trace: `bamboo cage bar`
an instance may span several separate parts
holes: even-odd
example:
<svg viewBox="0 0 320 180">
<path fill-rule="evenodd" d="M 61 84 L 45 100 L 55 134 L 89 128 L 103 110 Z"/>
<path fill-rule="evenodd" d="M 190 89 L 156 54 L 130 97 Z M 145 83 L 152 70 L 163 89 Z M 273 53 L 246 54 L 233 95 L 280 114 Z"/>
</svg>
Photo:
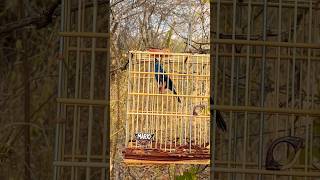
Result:
<svg viewBox="0 0 320 180">
<path fill-rule="evenodd" d="M 75 167 L 88 167 L 92 168 L 93 167 L 98 168 L 102 168 L 108 165 L 106 164 L 108 163 L 94 162 L 77 162 L 69 161 L 71 162 L 65 161 L 57 161 L 52 164 L 56 166 L 68 167 L 66 166 Z"/>
<path fill-rule="evenodd" d="M 247 162 L 246 164 L 247 158 L 247 145 L 248 123 L 248 113 L 246 110 L 244 120 L 244 127 L 243 134 L 244 138 L 243 143 L 243 150 L 242 167 L 244 170 L 247 166 Z M 248 88 L 249 84 L 249 80 L 250 56 L 250 50 L 251 50 L 250 46 L 246 46 L 247 50 L 246 57 L 246 74 L 245 99 L 245 106 L 248 106 L 248 100 L 249 92 Z M 247 23 L 249 27 L 251 26 L 251 21 L 252 5 L 252 0 L 249 0 L 248 5 L 248 18 L 247 16 L 248 21 Z M 250 38 L 251 33 L 251 29 L 252 28 L 247 28 L 247 40 L 251 39 Z M 242 179 L 246 179 L 246 174 L 242 174 L 241 180 Z M 262 55 L 261 56 L 262 58 Z"/>
<path fill-rule="evenodd" d="M 71 105 L 81 105 L 85 106 L 86 105 L 90 105 L 103 106 L 107 104 L 108 103 L 104 100 L 93 100 L 87 99 L 71 98 L 57 98 L 57 102 L 59 103 Z"/>
<path fill-rule="evenodd" d="M 145 75 L 149 75 L 148 78 L 151 74 L 152 75 L 154 76 L 155 74 L 166 75 L 180 76 L 185 77 L 211 77 L 208 75 L 196 75 L 188 74 L 172 73 L 163 73 L 147 72 L 132 71 L 128 72 L 134 74 L 143 75 L 143 74 Z M 142 76 L 141 78 L 143 78 Z"/>
<path fill-rule="evenodd" d="M 70 52 L 77 51 L 79 50 L 80 52 L 84 52 L 91 53 L 92 52 L 92 48 L 81 48 L 73 47 L 69 47 L 68 50 Z M 95 48 L 94 51 L 97 52 L 108 52 L 108 49 L 104 48 Z"/>
<path fill-rule="evenodd" d="M 73 37 L 80 38 L 78 37 L 87 38 L 107 38 L 108 36 L 108 34 L 106 33 L 90 32 L 59 32 L 58 34 L 59 36 L 68 37 Z"/>
<path fill-rule="evenodd" d="M 319 177 L 319 172 L 312 172 L 304 173 L 306 172 L 288 171 L 275 171 L 265 170 L 247 169 L 230 168 L 226 168 L 218 167 L 216 168 L 218 172 L 222 172 L 229 173 L 233 172 L 238 173 L 254 174 L 269 175 L 287 176 L 304 177 Z"/>
<path fill-rule="evenodd" d="M 320 49 L 320 43 L 295 43 L 285 42 L 269 41 L 251 40 L 239 40 L 233 39 L 235 40 L 229 39 L 216 39 L 215 38 L 214 43 L 221 44 L 239 45 L 243 45 L 262 46 L 277 47 L 296 48 L 307 48 L 316 49 Z"/>
</svg>

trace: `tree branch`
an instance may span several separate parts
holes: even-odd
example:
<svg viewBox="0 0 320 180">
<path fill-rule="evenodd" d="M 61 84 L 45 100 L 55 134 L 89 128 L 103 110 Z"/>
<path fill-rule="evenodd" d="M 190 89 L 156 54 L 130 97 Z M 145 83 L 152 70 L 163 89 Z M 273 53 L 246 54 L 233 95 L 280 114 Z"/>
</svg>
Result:
<svg viewBox="0 0 320 180">
<path fill-rule="evenodd" d="M 110 70 L 110 73 L 114 73 L 119 70 L 123 71 L 126 70 L 129 63 L 129 60 L 126 60 L 128 61 L 124 64 L 114 69 Z"/>
<path fill-rule="evenodd" d="M 48 7 L 48 9 L 41 14 L 32 16 L 30 17 L 23 18 L 17 21 L 6 24 L 2 26 L 0 26 L 0 35 L 3 35 L 11 33 L 16 30 L 18 30 L 28 26 L 33 26 L 37 28 L 38 29 L 44 28 L 46 27 L 53 22 L 53 18 L 62 15 L 60 14 L 61 10 L 61 6 L 59 9 L 60 3 L 61 5 L 61 0 L 57 0 Z M 99 0 L 97 4 L 100 5 L 106 4 L 109 0 Z M 93 2 L 91 2 L 85 4 L 85 8 L 89 8 L 93 6 Z M 78 10 L 78 6 L 75 6 L 71 8 L 71 12 L 74 12 Z M 118 3 L 121 2 L 120 0 Z"/>
<path fill-rule="evenodd" d="M 37 28 L 41 28 L 45 27 L 52 22 L 52 18 L 55 11 L 60 4 L 61 2 L 61 0 L 57 0 L 49 6 L 49 7 L 46 11 L 39 15 L 37 15 L 30 17 L 23 18 L 17 21 L 4 25 L 0 27 L 0 35 L 7 34 L 19 29 L 23 28 L 27 26 L 34 26 Z"/>
</svg>

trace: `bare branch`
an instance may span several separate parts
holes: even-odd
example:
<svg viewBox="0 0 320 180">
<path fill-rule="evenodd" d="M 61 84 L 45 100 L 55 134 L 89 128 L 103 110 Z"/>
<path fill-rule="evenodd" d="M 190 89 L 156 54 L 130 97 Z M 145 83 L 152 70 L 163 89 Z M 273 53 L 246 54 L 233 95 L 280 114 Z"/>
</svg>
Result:
<svg viewBox="0 0 320 180">
<path fill-rule="evenodd" d="M 59 16 L 60 16 L 60 12 L 61 8 L 57 8 L 61 5 L 61 0 L 57 0 L 52 4 L 49 7 L 46 11 L 42 13 L 42 14 L 24 18 L 17 21 L 6 24 L 2 26 L 0 26 L 0 35 L 8 34 L 16 30 L 18 30 L 28 26 L 33 26 L 39 29 L 47 27 L 47 26 L 53 22 L 53 18 Z M 105 0 L 100 0 L 99 2 L 98 0 L 98 5 L 102 5 L 107 3 L 109 1 Z M 86 3 L 85 8 L 89 8 L 93 6 L 93 2 L 89 2 L 91 3 Z M 74 12 L 78 10 L 78 7 L 75 6 L 71 8 L 71 12 Z M 120 3 L 122 1 L 120 1 L 116 3 Z"/>
</svg>

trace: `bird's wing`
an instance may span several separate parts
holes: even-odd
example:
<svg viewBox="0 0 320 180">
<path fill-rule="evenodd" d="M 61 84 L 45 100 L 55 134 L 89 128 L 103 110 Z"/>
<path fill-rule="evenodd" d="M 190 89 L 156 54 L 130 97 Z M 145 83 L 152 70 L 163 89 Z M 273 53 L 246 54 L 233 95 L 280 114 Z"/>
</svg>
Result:
<svg viewBox="0 0 320 180">
<path fill-rule="evenodd" d="M 158 63 L 158 72 L 159 74 L 158 75 L 161 82 L 166 82 L 167 83 L 168 78 L 167 74 L 163 74 L 163 73 L 167 73 L 166 72 L 163 67 L 161 63 L 158 62 L 157 65 Z"/>
<path fill-rule="evenodd" d="M 162 73 L 166 73 L 166 72 L 163 67 L 162 64 L 159 63 L 160 72 Z"/>
</svg>

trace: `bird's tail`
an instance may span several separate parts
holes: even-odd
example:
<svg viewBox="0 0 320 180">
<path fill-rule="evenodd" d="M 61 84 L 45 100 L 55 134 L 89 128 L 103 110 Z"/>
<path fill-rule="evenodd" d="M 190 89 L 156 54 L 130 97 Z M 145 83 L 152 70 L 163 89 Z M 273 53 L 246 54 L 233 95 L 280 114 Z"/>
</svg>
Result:
<svg viewBox="0 0 320 180">
<path fill-rule="evenodd" d="M 218 109 L 216 112 L 216 119 L 217 127 L 220 128 L 224 133 L 227 129 L 226 122 L 224 120 L 222 116 L 220 111 Z"/>
<path fill-rule="evenodd" d="M 177 94 L 177 93 L 175 89 L 173 89 L 173 92 L 176 96 Z M 177 97 L 179 103 L 181 103 L 181 101 L 180 97 Z"/>
<path fill-rule="evenodd" d="M 218 109 L 216 112 L 216 121 L 217 127 L 223 131 L 223 132 L 227 131 L 227 127 L 226 123 L 223 118 L 220 111 Z M 214 102 L 212 98 L 210 98 L 210 106 L 212 105 L 214 104 Z M 211 110 L 211 106 L 210 108 L 210 112 L 213 116 L 213 112 L 214 112 L 212 108 Z"/>
</svg>

